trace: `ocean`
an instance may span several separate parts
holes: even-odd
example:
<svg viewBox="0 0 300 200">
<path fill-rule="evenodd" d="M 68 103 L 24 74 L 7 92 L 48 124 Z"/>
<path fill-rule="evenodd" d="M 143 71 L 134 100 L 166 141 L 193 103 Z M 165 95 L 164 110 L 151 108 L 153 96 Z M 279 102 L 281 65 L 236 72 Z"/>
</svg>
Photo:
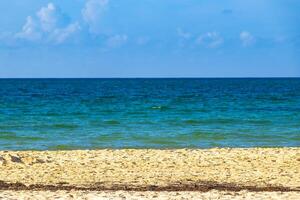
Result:
<svg viewBox="0 0 300 200">
<path fill-rule="evenodd" d="M 78 149 L 125 148 L 198 148 L 225 147 L 273 147 L 300 146 L 300 78 L 193 78 L 189 79 L 180 78 L 174 79 L 0 79 L 0 150 L 43 150 Z"/>
</svg>

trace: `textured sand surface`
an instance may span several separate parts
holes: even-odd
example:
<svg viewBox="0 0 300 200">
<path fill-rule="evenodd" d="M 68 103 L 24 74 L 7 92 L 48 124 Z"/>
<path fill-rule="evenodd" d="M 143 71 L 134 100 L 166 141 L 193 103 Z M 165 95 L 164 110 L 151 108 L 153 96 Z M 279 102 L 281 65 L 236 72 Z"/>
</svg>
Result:
<svg viewBox="0 0 300 200">
<path fill-rule="evenodd" d="M 246 191 L 234 192 L 219 191 L 215 190 L 212 190 L 208 192 L 147 192 L 109 191 L 54 191 L 56 192 L 47 191 L 0 191 L 0 199 L 26 200 L 30 200 L 59 199 L 80 199 L 84 200 L 87 199 L 92 200 L 101 199 L 105 200 L 112 199 L 118 200 L 129 199 L 136 200 L 157 199 L 168 200 L 166 199 L 182 200 L 186 199 L 197 200 L 202 200 L 200 199 L 209 200 L 215 199 L 224 200 L 241 200 L 239 199 L 248 200 L 258 199 L 261 200 L 276 200 L 280 199 L 289 200 L 296 200 L 300 199 L 300 193 L 294 192 L 250 192 Z"/>
<path fill-rule="evenodd" d="M 254 148 L 252 149 L 212 149 L 194 150 L 190 149 L 170 150 L 133 150 L 129 149 L 119 150 L 67 151 L 28 151 L 18 152 L 4 151 L 0 152 L 0 188 L 5 189 L 24 189 L 25 185 L 30 187 L 30 189 L 48 189 L 45 185 L 57 186 L 55 188 L 68 189 L 75 187 L 91 188 L 95 190 L 113 189 L 138 190 L 201 190 L 203 191 L 212 189 L 225 190 L 239 190 L 244 189 L 255 190 L 255 188 L 265 187 L 262 191 L 282 190 L 287 189 L 300 190 L 300 148 Z M 283 187 L 273 189 L 269 187 Z M 242 188 L 250 186 L 254 188 Z M 210 187 L 205 189 L 205 185 Z"/>
</svg>

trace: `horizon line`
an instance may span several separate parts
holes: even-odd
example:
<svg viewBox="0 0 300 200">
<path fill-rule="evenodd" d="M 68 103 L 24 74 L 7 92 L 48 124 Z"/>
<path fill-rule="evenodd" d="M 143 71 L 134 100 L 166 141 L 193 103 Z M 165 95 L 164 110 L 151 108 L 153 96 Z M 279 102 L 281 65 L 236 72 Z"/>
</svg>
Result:
<svg viewBox="0 0 300 200">
<path fill-rule="evenodd" d="M 281 76 L 283 77 L 278 76 L 274 76 L 258 77 L 252 76 L 246 77 L 248 76 L 243 77 L 238 76 L 228 77 L 204 77 L 186 77 L 182 76 L 184 77 L 0 77 L 0 79 L 228 79 L 232 78 L 241 79 L 246 79 L 265 78 L 275 79 L 278 78 L 300 78 L 300 76 Z"/>
</svg>

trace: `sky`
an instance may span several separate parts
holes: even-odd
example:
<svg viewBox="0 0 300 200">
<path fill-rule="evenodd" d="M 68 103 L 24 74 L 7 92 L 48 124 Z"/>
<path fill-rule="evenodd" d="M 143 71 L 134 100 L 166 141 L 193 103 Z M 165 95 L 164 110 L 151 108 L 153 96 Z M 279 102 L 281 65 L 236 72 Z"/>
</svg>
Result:
<svg viewBox="0 0 300 200">
<path fill-rule="evenodd" d="M 71 0 L 67 1 L 55 0 L 11 0 L 9 1 L 0 1 L 0 78 L 61 78 L 80 77 L 84 78 L 109 77 L 300 77 L 300 0 L 156 0 Z"/>
</svg>

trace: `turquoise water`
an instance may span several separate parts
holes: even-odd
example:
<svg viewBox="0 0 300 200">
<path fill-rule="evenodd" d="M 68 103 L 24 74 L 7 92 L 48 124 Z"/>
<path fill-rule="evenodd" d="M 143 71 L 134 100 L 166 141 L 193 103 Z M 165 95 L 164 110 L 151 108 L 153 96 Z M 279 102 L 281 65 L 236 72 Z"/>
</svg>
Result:
<svg viewBox="0 0 300 200">
<path fill-rule="evenodd" d="M 300 146 L 300 79 L 292 79 L 0 79 L 0 149 L 4 150 L 45 149 L 87 149 L 110 148 L 176 148 L 243 147 L 266 146 Z"/>
</svg>

